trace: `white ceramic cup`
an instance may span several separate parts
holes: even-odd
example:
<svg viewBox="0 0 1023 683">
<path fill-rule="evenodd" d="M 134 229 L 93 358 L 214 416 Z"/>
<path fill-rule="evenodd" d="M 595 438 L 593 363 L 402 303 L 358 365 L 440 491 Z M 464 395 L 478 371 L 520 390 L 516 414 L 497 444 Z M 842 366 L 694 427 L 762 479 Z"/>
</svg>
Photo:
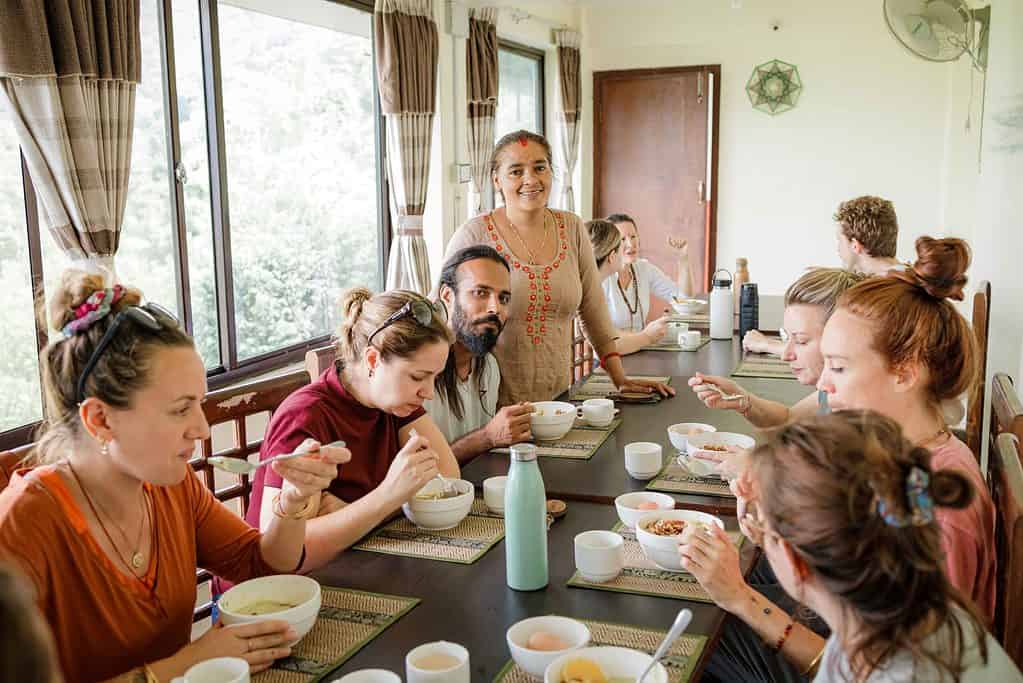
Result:
<svg viewBox="0 0 1023 683">
<path fill-rule="evenodd" d="M 663 465 L 662 456 L 662 445 L 651 442 L 635 442 L 626 445 L 624 450 L 625 454 L 625 468 L 635 479 L 644 476 L 651 476 L 659 472 Z"/>
<path fill-rule="evenodd" d="M 625 558 L 623 537 L 611 531 L 595 530 L 580 533 L 574 537 L 574 546 L 576 567 L 582 577 L 587 581 L 595 583 L 603 583 L 611 580 L 618 576 L 624 568 Z"/>
<path fill-rule="evenodd" d="M 222 657 L 208 660 L 195 665 L 188 669 L 183 677 L 176 677 L 172 679 L 172 683 L 250 683 L 249 663 L 245 659 L 230 657 Z"/>
<path fill-rule="evenodd" d="M 614 418 L 614 402 L 609 399 L 588 399 L 583 402 L 577 413 L 588 425 L 596 427 L 605 427 L 611 424 Z"/>
<path fill-rule="evenodd" d="M 350 673 L 339 679 L 338 683 L 401 683 L 401 677 L 391 671 L 380 669 L 367 669 Z"/>
<path fill-rule="evenodd" d="M 687 323 L 678 321 L 668 322 L 664 341 L 671 342 L 678 338 L 689 330 L 689 327 Z"/>
<path fill-rule="evenodd" d="M 508 476 L 502 475 L 488 478 L 483 481 L 483 487 L 484 501 L 488 509 L 495 513 L 503 514 L 505 501 L 505 490 Z"/>
<path fill-rule="evenodd" d="M 700 332 L 697 329 L 692 331 L 687 331 L 678 335 L 678 343 L 681 347 L 689 349 L 695 348 L 699 345 L 701 338 Z"/>
<path fill-rule="evenodd" d="M 470 683 L 470 673 L 469 652 L 461 645 L 445 641 L 437 641 L 421 645 L 413 649 L 406 655 L 405 662 L 407 683 Z M 452 658 L 458 662 L 445 669 L 437 669 L 425 668 L 427 658 L 445 655 Z"/>
</svg>

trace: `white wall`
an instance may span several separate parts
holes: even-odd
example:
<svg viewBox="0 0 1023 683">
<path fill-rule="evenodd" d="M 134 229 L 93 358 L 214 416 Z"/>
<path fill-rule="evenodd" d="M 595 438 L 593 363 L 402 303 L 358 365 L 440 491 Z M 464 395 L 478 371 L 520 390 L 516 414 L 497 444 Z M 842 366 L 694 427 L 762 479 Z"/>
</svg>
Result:
<svg viewBox="0 0 1023 683">
<path fill-rule="evenodd" d="M 630 3 L 590 2 L 583 13 L 584 53 L 591 71 L 705 64 L 721 64 L 720 165 L 718 184 L 718 266 L 732 267 L 737 256 L 750 257 L 750 273 L 766 293 L 782 293 L 802 265 L 830 265 L 836 262 L 832 215 L 839 201 L 861 194 L 879 194 L 894 201 L 900 220 L 899 255 L 910 258 L 914 238 L 924 232 L 950 232 L 942 222 L 945 208 L 942 200 L 949 82 L 949 66 L 922 61 L 906 53 L 889 34 L 880 10 L 881 3 L 827 0 L 747 1 L 737 10 L 729 2 L 636 0 Z M 744 89 L 754 65 L 777 58 L 796 65 L 805 86 L 796 109 L 773 117 L 752 109 Z M 585 127 L 582 149 L 592 148 L 592 75 L 584 74 Z M 583 153 L 583 214 L 591 211 L 592 165 Z M 780 22 L 781 30 L 771 31 L 772 20 Z"/>
</svg>

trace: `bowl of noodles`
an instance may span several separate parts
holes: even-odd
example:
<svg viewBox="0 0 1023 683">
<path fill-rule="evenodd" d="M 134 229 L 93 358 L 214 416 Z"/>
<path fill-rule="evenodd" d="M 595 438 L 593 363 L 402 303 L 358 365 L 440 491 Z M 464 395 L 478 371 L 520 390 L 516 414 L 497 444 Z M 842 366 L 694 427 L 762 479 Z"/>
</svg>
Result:
<svg viewBox="0 0 1023 683">
<path fill-rule="evenodd" d="M 225 626 L 271 620 L 280 620 L 288 622 L 296 633 L 298 638 L 288 645 L 293 646 L 307 634 L 316 621 L 321 604 L 321 591 L 319 582 L 306 576 L 296 575 L 276 575 L 253 579 L 237 584 L 222 595 L 218 603 L 219 618 Z"/>
<path fill-rule="evenodd" d="M 471 482 L 459 479 L 448 480 L 452 488 L 446 491 L 441 481 L 435 478 L 430 481 L 407 502 L 402 507 L 405 516 L 419 528 L 433 531 L 450 529 L 456 526 L 468 515 L 474 501 L 474 487 Z"/>
</svg>

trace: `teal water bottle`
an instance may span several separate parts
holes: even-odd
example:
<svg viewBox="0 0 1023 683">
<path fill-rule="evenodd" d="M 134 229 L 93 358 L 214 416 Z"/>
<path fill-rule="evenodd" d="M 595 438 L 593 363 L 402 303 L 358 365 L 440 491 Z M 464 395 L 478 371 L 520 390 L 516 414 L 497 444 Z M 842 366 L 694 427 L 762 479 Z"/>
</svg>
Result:
<svg viewBox="0 0 1023 683">
<path fill-rule="evenodd" d="M 536 590 L 546 587 L 548 583 L 547 528 L 546 496 L 542 477 L 538 467 L 536 446 L 526 443 L 511 445 L 511 462 L 505 492 L 505 541 L 507 584 L 510 588 L 523 591 Z"/>
</svg>

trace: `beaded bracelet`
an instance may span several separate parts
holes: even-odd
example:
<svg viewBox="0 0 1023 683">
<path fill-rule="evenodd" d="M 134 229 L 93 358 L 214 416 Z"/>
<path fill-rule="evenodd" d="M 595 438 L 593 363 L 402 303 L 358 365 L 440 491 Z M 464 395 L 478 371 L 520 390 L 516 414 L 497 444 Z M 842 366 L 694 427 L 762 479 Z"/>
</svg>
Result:
<svg viewBox="0 0 1023 683">
<path fill-rule="evenodd" d="M 779 638 L 774 648 L 775 650 L 780 652 L 784 644 L 788 638 L 792 631 L 794 627 L 794 620 L 790 620 L 790 621 L 785 628 L 782 635 Z"/>
</svg>

